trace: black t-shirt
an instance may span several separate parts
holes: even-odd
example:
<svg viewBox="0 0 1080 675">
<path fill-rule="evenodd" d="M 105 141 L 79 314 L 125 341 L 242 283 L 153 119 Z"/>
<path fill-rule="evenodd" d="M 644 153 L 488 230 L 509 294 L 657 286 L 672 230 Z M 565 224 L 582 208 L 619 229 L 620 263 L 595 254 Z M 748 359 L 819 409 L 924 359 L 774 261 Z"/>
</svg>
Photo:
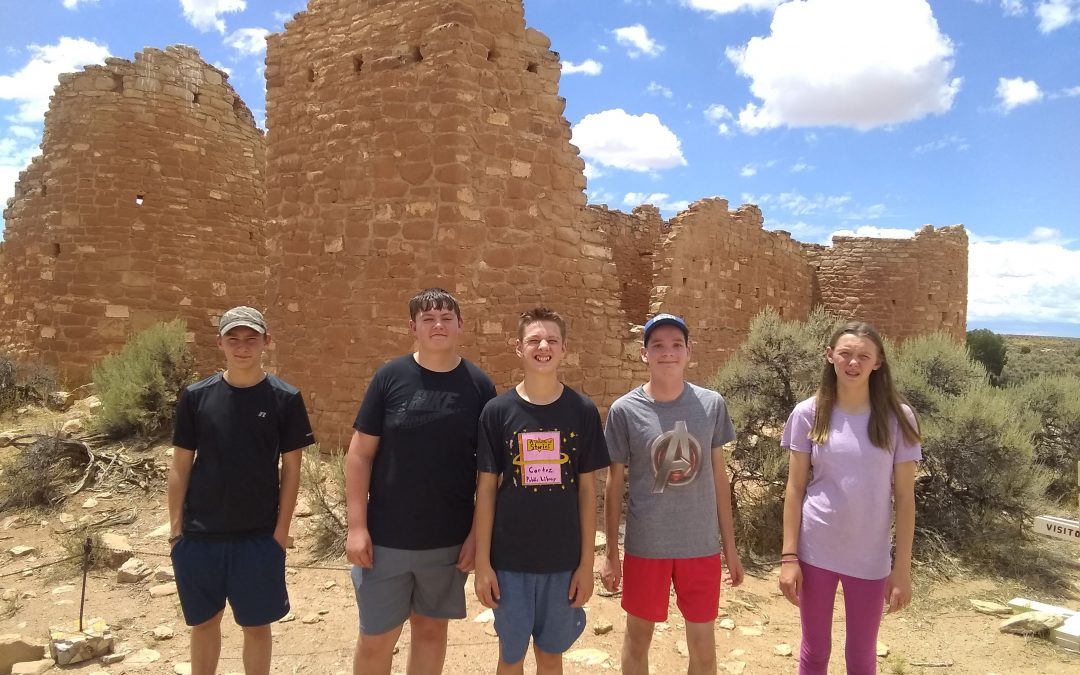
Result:
<svg viewBox="0 0 1080 675">
<path fill-rule="evenodd" d="M 195 451 L 195 456 L 183 509 L 183 534 L 195 538 L 227 538 L 273 533 L 277 521 L 280 484 L 279 455 L 312 445 L 314 439 L 301 393 L 298 389 L 269 374 L 258 384 L 248 387 L 233 387 L 219 373 L 185 388 L 177 404 L 173 443 L 175 447 Z"/>
<path fill-rule="evenodd" d="M 423 550 L 460 545 L 471 530 L 476 482 L 477 421 L 482 408 L 496 394 L 492 380 L 477 367 L 464 359 L 450 372 L 436 372 L 421 367 L 411 354 L 391 360 L 376 372 L 368 387 L 354 423 L 355 430 L 380 438 L 373 465 L 368 498 L 368 528 L 374 545 L 411 550 Z"/>
<path fill-rule="evenodd" d="M 572 571 L 581 563 L 581 541 L 578 496 L 578 475 L 607 467 L 610 463 L 597 408 L 593 401 L 565 386 L 562 395 L 550 405 L 537 405 L 524 401 L 513 388 L 494 399 L 484 409 L 480 420 L 479 471 L 500 475 L 491 546 L 491 565 L 498 570 L 537 573 Z"/>
</svg>

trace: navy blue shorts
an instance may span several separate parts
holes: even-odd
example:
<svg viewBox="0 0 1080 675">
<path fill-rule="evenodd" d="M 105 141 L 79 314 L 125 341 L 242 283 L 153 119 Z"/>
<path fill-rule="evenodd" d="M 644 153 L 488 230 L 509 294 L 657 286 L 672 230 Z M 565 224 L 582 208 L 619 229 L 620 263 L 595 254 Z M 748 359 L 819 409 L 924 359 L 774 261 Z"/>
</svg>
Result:
<svg viewBox="0 0 1080 675">
<path fill-rule="evenodd" d="M 187 625 L 196 626 L 206 622 L 223 610 L 227 601 L 231 605 L 236 623 L 247 628 L 269 624 L 285 616 L 290 608 L 285 579 L 285 552 L 271 535 L 230 540 L 202 540 L 183 537 L 172 548 L 171 555 L 180 602 Z"/>
<path fill-rule="evenodd" d="M 494 610 L 495 628 L 500 644 L 500 658 L 504 663 L 515 664 L 524 659 L 531 637 L 537 649 L 552 654 L 561 654 L 569 649 L 585 629 L 586 617 L 584 609 L 571 607 L 568 597 L 572 572 L 542 574 L 496 571 L 500 594 L 498 605 Z"/>
</svg>

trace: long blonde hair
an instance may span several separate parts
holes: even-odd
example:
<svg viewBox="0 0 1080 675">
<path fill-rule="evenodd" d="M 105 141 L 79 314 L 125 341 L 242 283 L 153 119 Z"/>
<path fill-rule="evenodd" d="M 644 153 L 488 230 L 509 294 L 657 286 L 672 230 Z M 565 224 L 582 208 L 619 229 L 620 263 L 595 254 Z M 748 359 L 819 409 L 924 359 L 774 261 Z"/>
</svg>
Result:
<svg viewBox="0 0 1080 675">
<path fill-rule="evenodd" d="M 834 349 L 841 336 L 848 334 L 869 339 L 877 348 L 880 365 L 869 377 L 870 418 L 868 431 L 870 440 L 876 446 L 887 450 L 892 448 L 891 421 L 895 419 L 905 440 L 909 443 L 917 443 L 921 440 L 917 421 L 913 424 L 903 409 L 907 402 L 894 386 L 882 339 L 871 324 L 852 320 L 834 332 L 829 342 L 830 349 Z M 820 445 L 827 443 L 831 420 L 831 415 L 837 399 L 837 377 L 833 364 L 826 360 L 819 386 L 815 396 L 815 416 L 809 439 Z"/>
</svg>

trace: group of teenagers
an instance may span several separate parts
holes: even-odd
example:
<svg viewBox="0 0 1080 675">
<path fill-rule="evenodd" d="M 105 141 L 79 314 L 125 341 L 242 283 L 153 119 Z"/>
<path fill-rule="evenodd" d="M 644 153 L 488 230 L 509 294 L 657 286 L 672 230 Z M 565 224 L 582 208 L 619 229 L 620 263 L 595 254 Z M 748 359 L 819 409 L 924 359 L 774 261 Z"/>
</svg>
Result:
<svg viewBox="0 0 1080 675">
<path fill-rule="evenodd" d="M 742 583 L 744 572 L 736 546 L 724 447 L 735 439 L 734 427 L 721 394 L 685 381 L 691 354 L 690 328 L 681 317 L 660 313 L 645 322 L 640 351 L 649 379 L 611 404 L 605 424 L 592 400 L 562 383 L 558 372 L 569 346 L 566 322 L 556 311 L 540 306 L 521 313 L 514 345 L 524 377 L 501 395 L 483 370 L 458 355 L 464 322 L 457 300 L 444 289 L 427 288 L 409 302 L 409 325 L 417 350 L 387 362 L 374 373 L 359 408 L 345 461 L 348 557 L 359 613 L 353 675 L 389 675 L 403 625 L 410 625 L 409 675 L 440 674 L 445 660 L 449 620 L 466 617 L 465 587 L 471 571 L 477 599 L 492 611 L 499 644 L 498 674 L 520 673 L 531 642 L 537 674 L 562 673 L 562 656 L 582 634 L 594 585 L 598 472 L 607 471 L 603 511 L 606 542 L 598 576 L 608 592 L 620 591 L 626 618 L 620 669 L 627 675 L 646 675 L 655 625 L 667 620 L 671 589 L 684 621 L 690 674 L 716 673 L 715 620 L 718 614 L 723 564 L 731 587 Z M 829 339 L 817 394 L 793 407 L 780 443 L 790 451 L 778 588 L 801 615 L 800 675 L 827 674 L 836 588 L 842 583 L 846 618 L 846 666 L 851 675 L 876 673 L 876 635 L 883 615 L 910 603 L 915 471 L 922 454 L 917 419 L 893 385 L 881 338 L 871 325 L 851 321 Z M 315 442 L 300 391 L 263 369 L 261 358 L 271 339 L 264 316 L 252 307 L 237 307 L 221 315 L 218 339 L 226 370 L 185 388 L 178 400 L 168 487 L 172 556 L 181 609 L 190 628 L 192 675 L 215 674 L 221 647 L 221 619 L 227 601 L 243 632 L 243 662 L 246 675 L 269 674 L 272 648 L 271 625 L 290 611 L 285 578 L 285 553 L 299 486 L 301 449 Z M 625 494 L 625 554 L 619 548 Z"/>
</svg>

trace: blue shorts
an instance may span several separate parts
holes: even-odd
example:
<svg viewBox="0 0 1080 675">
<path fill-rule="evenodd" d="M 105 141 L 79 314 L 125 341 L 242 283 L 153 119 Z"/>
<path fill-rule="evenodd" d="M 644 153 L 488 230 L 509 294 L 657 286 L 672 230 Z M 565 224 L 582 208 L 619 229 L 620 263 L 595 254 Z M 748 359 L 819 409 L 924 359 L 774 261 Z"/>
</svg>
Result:
<svg viewBox="0 0 1080 675">
<path fill-rule="evenodd" d="M 504 663 L 515 664 L 524 659 L 531 637 L 539 650 L 552 654 L 561 654 L 569 649 L 584 630 L 586 619 L 584 608 L 572 608 L 568 598 L 572 572 L 542 574 L 496 571 L 500 594 L 497 607 L 494 611 L 496 632 L 500 642 L 500 658 Z"/>
<path fill-rule="evenodd" d="M 235 620 L 240 626 L 251 627 L 269 624 L 285 616 L 290 608 L 285 579 L 285 552 L 271 535 L 231 540 L 205 540 L 183 537 L 172 547 L 171 556 L 179 598 L 187 626 L 196 626 L 208 621 L 224 608 L 227 600 L 232 608 Z"/>
</svg>

